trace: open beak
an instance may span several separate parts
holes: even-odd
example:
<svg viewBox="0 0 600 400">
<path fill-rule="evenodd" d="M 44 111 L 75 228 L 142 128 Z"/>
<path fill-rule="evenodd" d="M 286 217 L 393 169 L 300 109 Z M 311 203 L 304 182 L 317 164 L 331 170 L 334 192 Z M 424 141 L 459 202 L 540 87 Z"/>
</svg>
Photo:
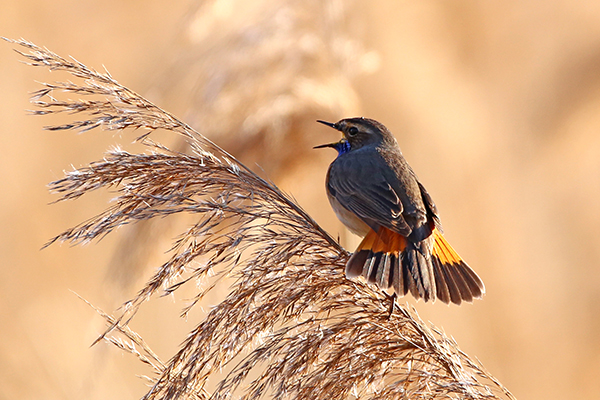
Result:
<svg viewBox="0 0 600 400">
<path fill-rule="evenodd" d="M 313 147 L 313 149 L 326 148 L 326 147 L 337 148 L 336 145 L 340 142 L 336 142 L 332 143 L 320 145 Z M 321 120 L 317 120 L 317 122 L 325 125 L 337 130 L 339 130 L 335 123 L 333 123 Z"/>
</svg>

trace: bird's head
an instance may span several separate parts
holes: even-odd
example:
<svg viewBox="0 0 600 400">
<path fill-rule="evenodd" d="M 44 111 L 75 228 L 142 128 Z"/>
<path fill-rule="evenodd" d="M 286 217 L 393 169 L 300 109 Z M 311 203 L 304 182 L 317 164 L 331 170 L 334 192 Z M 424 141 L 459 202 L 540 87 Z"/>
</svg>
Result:
<svg viewBox="0 0 600 400">
<path fill-rule="evenodd" d="M 343 136 L 341 140 L 337 142 L 317 146 L 313 148 L 322 148 L 329 147 L 334 148 L 338 151 L 339 155 L 370 145 L 377 146 L 387 141 L 396 141 L 390 131 L 382 124 L 374 120 L 361 117 L 353 118 L 343 119 L 335 123 L 318 120 L 318 122 L 331 127 L 341 132 Z"/>
</svg>

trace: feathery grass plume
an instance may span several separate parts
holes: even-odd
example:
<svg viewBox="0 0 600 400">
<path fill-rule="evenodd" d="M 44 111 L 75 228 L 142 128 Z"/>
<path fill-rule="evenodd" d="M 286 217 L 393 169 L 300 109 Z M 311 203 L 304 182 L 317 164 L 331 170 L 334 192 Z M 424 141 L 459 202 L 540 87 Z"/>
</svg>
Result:
<svg viewBox="0 0 600 400">
<path fill-rule="evenodd" d="M 315 157 L 312 147 L 320 138 L 321 131 L 314 129 L 314 120 L 335 115 L 354 115 L 358 113 L 358 97 L 350 82 L 354 77 L 375 71 L 379 62 L 375 52 L 366 50 L 360 35 L 363 22 L 355 0 L 336 2 L 312 0 L 298 2 L 274 0 L 249 1 L 245 0 L 191 0 L 189 8 L 162 59 L 161 67 L 153 63 L 150 71 L 142 70 L 142 75 L 151 76 L 148 92 L 183 116 L 187 123 L 215 141 L 247 165 L 258 165 L 273 179 L 291 179 L 299 174 L 299 166 L 306 165 L 306 159 Z M 132 284 L 141 269 L 152 264 L 156 252 L 137 250 L 148 240 L 157 240 L 163 232 L 170 231 L 173 219 L 148 221 L 128 228 L 126 234 L 122 234 L 109 271 L 110 280 L 122 288 Z M 171 145 L 171 149 L 184 149 L 182 145 Z"/>
<path fill-rule="evenodd" d="M 88 130 L 97 127 L 105 129 L 146 128 L 140 139 L 150 151 L 137 155 L 115 149 L 102 160 L 66 174 L 65 178 L 49 184 L 52 191 L 61 195 L 59 201 L 74 199 L 99 188 L 116 188 L 118 196 L 111 208 L 55 237 L 48 244 L 58 241 L 77 243 L 99 239 L 121 225 L 181 213 L 196 215 L 196 222 L 175 241 L 170 257 L 135 297 L 126 303 L 116 316 L 104 315 L 110 328 L 103 337 L 153 366 L 156 374 L 144 399 L 207 398 L 348 399 L 401 399 L 410 398 L 513 399 L 512 395 L 478 363 L 459 350 L 457 344 L 437 329 L 427 327 L 412 309 L 396 305 L 394 313 L 388 318 L 389 298 L 362 282 L 345 279 L 344 266 L 349 254 L 287 195 L 181 121 L 115 81 L 108 73 L 100 73 L 74 60 L 68 60 L 22 39 L 14 42 L 28 50 L 21 53 L 31 65 L 67 71 L 84 83 L 63 82 L 47 84 L 32 96 L 40 114 L 70 112 L 83 115 L 83 119 L 47 129 Z M 160 361 L 126 326 L 142 304 L 155 294 L 173 293 L 187 282 L 200 280 L 214 273 L 212 284 L 200 288 L 186 313 L 224 277 L 233 282 L 228 293 L 189 334 L 177 352 L 166 364 Z M 157 128 L 182 134 L 194 151 L 188 155 L 175 152 L 150 139 L 149 134 Z M 84 100 L 58 100 L 59 92 L 81 95 Z M 111 335 L 117 331 L 138 346 L 126 345 Z"/>
</svg>

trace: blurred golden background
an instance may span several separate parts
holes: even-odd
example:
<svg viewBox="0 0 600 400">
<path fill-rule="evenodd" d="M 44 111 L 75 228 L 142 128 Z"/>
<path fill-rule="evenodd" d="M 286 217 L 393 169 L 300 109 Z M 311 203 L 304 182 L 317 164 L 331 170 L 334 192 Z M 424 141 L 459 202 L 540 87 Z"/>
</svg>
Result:
<svg viewBox="0 0 600 400">
<path fill-rule="evenodd" d="M 339 235 L 350 250 L 357 242 L 337 221 L 325 197 L 324 178 L 334 152 L 310 150 L 315 145 L 335 140 L 338 135 L 313 122 L 317 119 L 336 120 L 361 114 L 381 121 L 395 133 L 403 152 L 438 205 L 448 240 L 487 283 L 485 300 L 459 307 L 416 303 L 421 316 L 454 337 L 465 352 L 478 359 L 519 399 L 600 398 L 600 166 L 600 3 L 559 0 L 486 2 L 470 1 L 283 1 L 261 0 L 90 1 L 64 0 L 51 2 L 3 0 L 0 15 L 0 36 L 26 39 L 95 68 L 106 67 L 117 80 L 183 119 L 249 165 L 259 164 L 268 176 L 298 200 L 333 236 Z M 0 399 L 139 398 L 146 390 L 145 382 L 135 376 L 149 372 L 136 360 L 103 343 L 89 347 L 103 327 L 103 322 L 73 291 L 109 312 L 134 295 L 177 233 L 164 224 L 126 228 L 98 243 L 75 247 L 55 245 L 39 251 L 49 238 L 103 210 L 112 194 L 102 192 L 67 204 L 47 205 L 56 198 L 47 192 L 45 184 L 62 176 L 62 171 L 98 160 L 109 146 L 127 146 L 136 135 L 95 131 L 82 134 L 42 131 L 51 120 L 27 115 L 28 95 L 39 81 L 69 78 L 23 65 L 9 43 L 0 45 L 0 352 Z M 161 357 L 168 359 L 197 321 L 178 318 L 182 299 L 163 298 L 144 309 L 132 325 Z M 150 247 L 131 243 L 131 231 L 153 231 Z"/>
</svg>

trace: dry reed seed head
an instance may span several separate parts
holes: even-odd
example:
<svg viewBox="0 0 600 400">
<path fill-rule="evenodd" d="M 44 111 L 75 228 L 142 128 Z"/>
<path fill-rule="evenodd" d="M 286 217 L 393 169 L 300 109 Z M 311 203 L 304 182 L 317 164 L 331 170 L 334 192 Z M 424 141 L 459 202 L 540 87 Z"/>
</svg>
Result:
<svg viewBox="0 0 600 400">
<path fill-rule="evenodd" d="M 115 187 L 118 195 L 114 203 L 102 213 L 56 236 L 48 244 L 58 241 L 81 242 L 99 239 L 121 225 L 182 213 L 196 216 L 197 222 L 175 239 L 170 256 L 134 298 L 124 304 L 115 317 L 102 313 L 110 328 L 101 337 L 151 365 L 157 371 L 145 399 L 205 398 L 226 399 L 237 396 L 244 398 L 344 399 L 449 398 L 478 399 L 514 398 L 502 385 L 439 330 L 427 328 L 413 309 L 397 305 L 391 318 L 387 318 L 388 298 L 362 282 L 346 280 L 343 270 L 349 254 L 285 193 L 253 172 L 192 128 L 114 80 L 109 74 L 101 74 L 76 61 L 69 61 L 26 41 L 12 41 L 30 51 L 23 54 L 32 65 L 67 71 L 85 83 L 52 83 L 33 95 L 42 115 L 67 111 L 85 116 L 82 120 L 48 128 L 60 130 L 147 128 L 141 140 L 151 152 L 144 154 L 133 154 L 118 150 L 108 153 L 105 159 L 81 168 L 50 184 L 50 189 L 61 196 L 58 201 L 75 199 L 95 189 Z M 127 325 L 142 304 L 157 293 L 173 293 L 186 282 L 205 278 L 213 273 L 213 282 L 229 276 L 233 282 L 229 292 L 190 333 L 171 360 L 163 364 Z M 172 151 L 147 137 L 157 128 L 183 135 L 195 151 L 188 155 Z M 58 91 L 85 96 L 100 95 L 100 100 L 59 100 L 53 97 Z M 216 285 L 201 288 L 184 314 Z M 113 337 L 121 333 L 129 342 Z"/>
</svg>

